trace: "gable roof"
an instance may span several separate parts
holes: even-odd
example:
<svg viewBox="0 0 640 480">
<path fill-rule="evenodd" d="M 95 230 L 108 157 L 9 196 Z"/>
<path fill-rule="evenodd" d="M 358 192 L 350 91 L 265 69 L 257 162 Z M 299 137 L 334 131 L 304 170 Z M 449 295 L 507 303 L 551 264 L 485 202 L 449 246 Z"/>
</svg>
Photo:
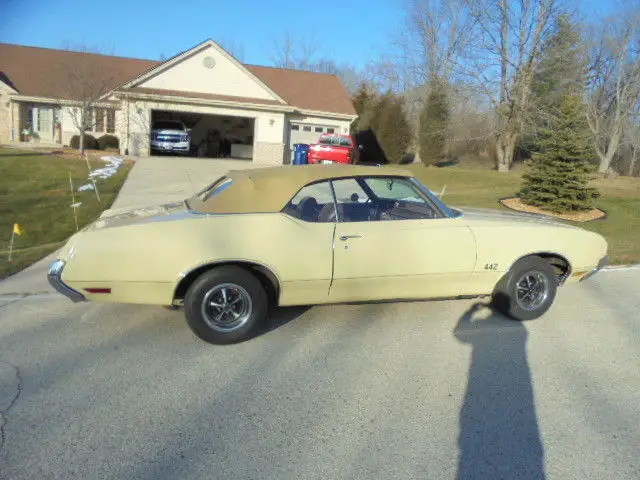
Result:
<svg viewBox="0 0 640 480">
<path fill-rule="evenodd" d="M 66 91 L 66 81 L 65 72 L 61 65 L 83 64 L 89 67 L 109 72 L 109 79 L 106 93 L 128 83 L 133 80 L 156 68 L 165 62 L 97 54 L 0 43 L 0 80 L 17 90 L 20 95 L 73 100 Z M 348 93 L 338 78 L 332 75 L 303 71 L 251 65 L 242 65 L 252 74 L 291 106 L 301 109 L 349 115 L 356 115 Z M 184 92 L 185 97 L 194 97 L 193 93 Z"/>
<path fill-rule="evenodd" d="M 286 103 L 286 101 L 275 92 L 259 78 L 258 78 L 240 62 L 215 42 L 211 38 L 192 48 L 160 63 L 152 69 L 133 79 L 121 87 L 123 89 L 128 89 L 132 87 L 142 87 L 143 81 L 172 68 L 187 58 L 200 52 L 210 49 L 215 51 L 242 71 L 255 82 L 258 84 L 280 103 Z"/>
</svg>

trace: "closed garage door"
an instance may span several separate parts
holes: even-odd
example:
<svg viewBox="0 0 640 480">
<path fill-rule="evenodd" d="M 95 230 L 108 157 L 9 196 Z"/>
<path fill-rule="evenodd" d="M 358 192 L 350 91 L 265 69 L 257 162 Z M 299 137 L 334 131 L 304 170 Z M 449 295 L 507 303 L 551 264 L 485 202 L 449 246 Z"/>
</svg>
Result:
<svg viewBox="0 0 640 480">
<path fill-rule="evenodd" d="M 293 145 L 297 143 L 310 144 L 316 143 L 322 134 L 327 133 L 340 133 L 339 127 L 334 125 L 327 125 L 302 123 L 290 122 L 289 147 L 291 153 L 293 150 Z"/>
</svg>

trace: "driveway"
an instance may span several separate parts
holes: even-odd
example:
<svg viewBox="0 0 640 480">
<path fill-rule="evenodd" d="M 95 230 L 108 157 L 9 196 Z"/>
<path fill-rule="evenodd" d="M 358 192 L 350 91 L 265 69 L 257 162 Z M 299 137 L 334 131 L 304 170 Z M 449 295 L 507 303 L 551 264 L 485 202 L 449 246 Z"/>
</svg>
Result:
<svg viewBox="0 0 640 480">
<path fill-rule="evenodd" d="M 278 311 L 269 331 L 244 344 L 222 347 L 201 343 L 186 326 L 181 313 L 144 306 L 73 304 L 58 296 L 2 297 L 0 311 L 0 424 L 3 430 L 0 451 L 0 479 L 102 478 L 107 479 L 317 479 L 338 478 L 451 479 L 636 479 L 640 477 L 640 331 L 638 315 L 640 270 L 604 271 L 586 283 L 562 288 L 553 309 L 541 319 L 523 324 L 503 319 L 471 301 L 412 302 L 393 304 L 328 306 Z"/>
<path fill-rule="evenodd" d="M 640 303 L 640 269 L 606 270 L 583 284 L 562 287 L 552 311 L 539 320 L 524 323 L 510 322 L 472 301 L 411 302 L 392 304 L 347 305 L 280 309 L 262 335 L 243 344 L 221 347 L 200 342 L 187 327 L 182 314 L 148 306 L 71 303 L 50 290 L 44 275 L 51 257 L 0 284 L 0 479 L 62 478 L 169 479 L 211 478 L 304 479 L 324 478 L 511 479 L 635 479 L 640 478 L 640 328 L 637 307 Z M 149 158 L 137 162 L 114 207 L 152 204 L 184 197 L 240 163 Z"/>
</svg>

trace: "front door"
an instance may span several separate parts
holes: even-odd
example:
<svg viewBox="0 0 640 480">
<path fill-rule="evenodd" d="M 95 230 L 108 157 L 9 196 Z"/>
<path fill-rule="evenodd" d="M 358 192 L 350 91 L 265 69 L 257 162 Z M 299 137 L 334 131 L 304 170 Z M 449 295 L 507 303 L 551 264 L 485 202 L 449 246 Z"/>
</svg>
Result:
<svg viewBox="0 0 640 480">
<path fill-rule="evenodd" d="M 32 111 L 33 119 L 33 130 L 40 142 L 50 143 L 55 140 L 55 133 L 56 109 L 53 107 L 44 105 L 42 106 L 33 107 Z"/>
<path fill-rule="evenodd" d="M 468 279 L 475 265 L 476 249 L 474 237 L 462 220 L 444 217 L 435 206 L 430 203 L 407 178 L 364 177 L 332 181 L 338 204 L 338 220 L 334 240 L 334 272 L 330 292 L 330 301 L 348 301 L 447 297 L 459 294 L 464 281 Z"/>
</svg>

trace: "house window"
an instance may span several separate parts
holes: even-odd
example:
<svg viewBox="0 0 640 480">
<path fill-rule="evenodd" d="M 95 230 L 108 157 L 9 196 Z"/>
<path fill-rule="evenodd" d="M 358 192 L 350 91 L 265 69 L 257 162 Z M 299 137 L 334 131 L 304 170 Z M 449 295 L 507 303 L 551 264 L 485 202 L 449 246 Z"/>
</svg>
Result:
<svg viewBox="0 0 640 480">
<path fill-rule="evenodd" d="M 97 132 L 103 132 L 104 130 L 104 116 L 105 110 L 100 108 L 96 108 L 98 109 L 94 109 L 95 119 L 95 126 L 94 131 Z"/>
<path fill-rule="evenodd" d="M 106 132 L 109 133 L 115 133 L 115 110 L 113 109 L 107 109 L 106 112 Z"/>
<path fill-rule="evenodd" d="M 299 131 L 300 127 L 299 125 L 292 124 L 291 126 L 291 130 L 295 131 Z"/>
<path fill-rule="evenodd" d="M 323 128 L 321 127 L 315 127 L 315 132 L 317 133 L 321 133 L 323 132 Z"/>
<path fill-rule="evenodd" d="M 335 133 L 335 129 L 333 128 L 327 128 L 327 133 L 328 133 L 332 134 Z"/>
<path fill-rule="evenodd" d="M 304 131 L 309 132 L 311 131 L 311 126 L 304 126 L 303 129 Z"/>
</svg>

